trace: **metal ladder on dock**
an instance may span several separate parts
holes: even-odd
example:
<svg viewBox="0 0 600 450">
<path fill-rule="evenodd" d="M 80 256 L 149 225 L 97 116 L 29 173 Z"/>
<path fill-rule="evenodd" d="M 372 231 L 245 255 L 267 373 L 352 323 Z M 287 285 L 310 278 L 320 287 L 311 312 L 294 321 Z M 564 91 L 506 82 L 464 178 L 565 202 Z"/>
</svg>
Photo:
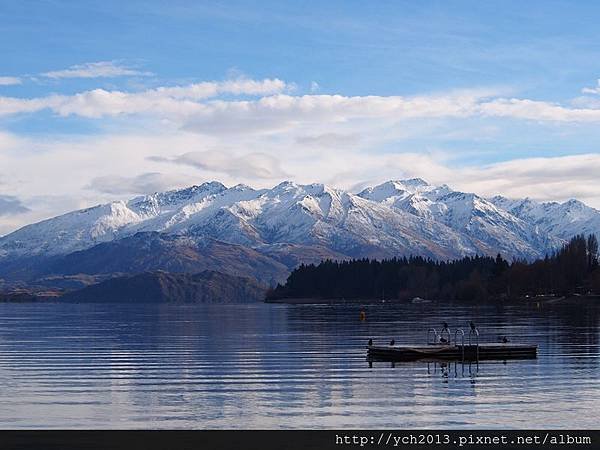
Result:
<svg viewBox="0 0 600 450">
<path fill-rule="evenodd" d="M 435 328 L 430 328 L 427 333 L 427 345 L 435 345 L 439 343 L 439 336 Z M 430 336 L 432 336 L 433 334 L 433 340 L 430 340 Z"/>
<path fill-rule="evenodd" d="M 446 344 L 451 345 L 451 333 L 449 328 L 445 327 L 441 329 L 439 334 L 435 328 L 430 328 L 427 333 L 427 345 L 436 345 L 442 343 Z M 434 339 L 430 339 L 432 335 Z M 444 336 L 446 337 L 444 341 Z"/>
<path fill-rule="evenodd" d="M 468 346 L 470 350 L 474 346 L 475 350 L 476 361 L 479 362 L 479 332 L 476 327 L 470 329 L 468 337 Z M 454 336 L 455 346 L 459 347 L 457 335 L 460 333 L 461 340 L 461 345 L 460 343 L 462 361 L 466 360 L 465 359 L 465 335 L 464 330 L 460 329 L 456 329 Z M 473 345 L 473 341 L 476 343 Z"/>
<path fill-rule="evenodd" d="M 476 361 L 479 362 L 479 332 L 477 328 L 472 326 L 469 332 L 469 347 L 472 347 L 472 336 L 474 336 L 476 341 Z"/>
<path fill-rule="evenodd" d="M 427 336 L 427 345 L 437 345 L 441 343 L 441 339 L 444 335 L 447 335 L 447 344 L 452 345 L 451 337 L 451 333 L 449 329 L 445 327 L 438 333 L 435 328 L 428 329 Z M 475 351 L 476 361 L 479 362 L 479 331 L 475 326 L 470 328 L 468 338 L 468 346 L 470 349 L 475 346 Z M 460 345 L 462 362 L 465 360 L 465 333 L 463 329 L 457 328 L 454 333 L 454 345 L 458 347 L 459 346 L 458 337 L 460 334 L 461 341 Z"/>
</svg>

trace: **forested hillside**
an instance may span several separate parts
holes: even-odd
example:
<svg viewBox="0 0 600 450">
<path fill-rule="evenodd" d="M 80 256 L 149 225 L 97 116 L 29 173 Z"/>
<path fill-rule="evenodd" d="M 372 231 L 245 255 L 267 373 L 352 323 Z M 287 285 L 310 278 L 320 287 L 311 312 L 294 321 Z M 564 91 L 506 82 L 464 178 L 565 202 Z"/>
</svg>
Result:
<svg viewBox="0 0 600 450">
<path fill-rule="evenodd" d="M 566 295 L 600 293 L 600 271 L 598 257 L 598 242 L 595 235 L 577 235 L 559 250 L 544 258 L 531 262 L 520 260 L 509 262 L 499 255 L 495 258 L 478 256 L 448 261 L 437 261 L 420 257 L 396 258 L 381 260 L 360 259 L 348 261 L 325 261 L 317 265 L 302 265 L 292 272 L 284 285 L 279 285 L 268 293 L 267 299 L 298 298 L 325 298 L 406 299 L 416 297 L 456 300 L 477 301 L 539 295 Z"/>
</svg>

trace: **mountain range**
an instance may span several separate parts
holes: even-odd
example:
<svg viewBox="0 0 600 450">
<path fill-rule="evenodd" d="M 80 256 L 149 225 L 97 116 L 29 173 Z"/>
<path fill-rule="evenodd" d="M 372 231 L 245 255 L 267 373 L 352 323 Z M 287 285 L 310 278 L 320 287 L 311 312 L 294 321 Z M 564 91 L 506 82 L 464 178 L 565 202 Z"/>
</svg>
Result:
<svg viewBox="0 0 600 450">
<path fill-rule="evenodd" d="M 246 185 L 226 186 L 218 182 L 210 182 L 188 188 L 140 196 L 127 201 L 117 201 L 69 213 L 26 226 L 0 238 L 0 276 L 4 283 L 27 283 L 45 287 L 78 287 L 117 276 L 147 272 L 197 273 L 210 270 L 233 276 L 250 277 L 265 286 L 285 280 L 289 271 L 301 263 L 317 262 L 328 257 L 333 259 L 419 255 L 437 259 L 449 259 L 478 254 L 493 255 L 500 253 L 506 258 L 536 259 L 559 247 L 569 238 L 578 233 L 600 233 L 600 211 L 576 201 L 542 203 L 527 199 L 510 199 L 499 196 L 490 198 L 451 189 L 448 185 L 434 186 L 419 178 L 387 182 L 355 194 L 321 184 L 301 185 L 286 181 L 270 189 L 254 189 Z"/>
</svg>

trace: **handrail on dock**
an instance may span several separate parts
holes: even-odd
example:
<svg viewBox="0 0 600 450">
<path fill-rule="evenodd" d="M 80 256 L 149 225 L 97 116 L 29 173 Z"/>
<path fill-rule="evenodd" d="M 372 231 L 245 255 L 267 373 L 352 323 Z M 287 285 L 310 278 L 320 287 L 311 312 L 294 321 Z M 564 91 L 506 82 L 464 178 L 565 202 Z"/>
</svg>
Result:
<svg viewBox="0 0 600 450">
<path fill-rule="evenodd" d="M 435 328 L 430 328 L 427 333 L 427 344 L 437 344 L 439 341 L 439 337 L 437 332 Z M 433 338 L 433 341 L 430 341 L 430 335 L 433 333 L 434 340 Z"/>
<path fill-rule="evenodd" d="M 454 338 L 455 345 L 458 345 L 458 341 L 457 336 L 460 332 L 461 338 L 462 361 L 464 362 L 464 344 L 465 334 L 463 330 L 462 329 L 458 329 L 455 331 Z"/>
<path fill-rule="evenodd" d="M 469 345 L 471 348 L 472 344 L 471 337 L 475 335 L 476 341 L 476 360 L 479 361 L 479 332 L 477 328 L 473 326 L 469 332 Z"/>
</svg>

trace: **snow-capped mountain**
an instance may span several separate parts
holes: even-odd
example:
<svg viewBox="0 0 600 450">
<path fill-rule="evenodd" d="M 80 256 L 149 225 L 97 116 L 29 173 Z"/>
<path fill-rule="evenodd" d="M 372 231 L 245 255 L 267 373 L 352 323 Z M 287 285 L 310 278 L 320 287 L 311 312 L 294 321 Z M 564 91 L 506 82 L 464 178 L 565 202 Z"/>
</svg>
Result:
<svg viewBox="0 0 600 450">
<path fill-rule="evenodd" d="M 554 236 L 566 240 L 577 234 L 598 234 L 600 230 L 600 211 L 577 200 L 572 199 L 563 203 L 553 202 L 539 203 L 528 198 L 522 199 L 509 199 L 501 196 L 497 196 L 490 199 L 492 203 L 534 226 L 540 233 Z"/>
<path fill-rule="evenodd" d="M 184 237 L 197 244 L 210 240 L 250 248 L 277 260 L 298 261 L 303 259 L 286 257 L 285 251 L 297 251 L 314 259 L 318 255 L 337 257 L 384 257 L 415 254 L 444 259 L 466 255 L 502 253 L 506 257 L 536 258 L 559 246 L 574 233 L 600 233 L 600 212 L 577 201 L 541 204 L 527 200 L 509 200 L 498 196 L 489 200 L 474 194 L 455 191 L 446 185 L 432 186 L 420 179 L 386 182 L 355 194 L 320 184 L 300 185 L 287 181 L 269 189 L 256 189 L 243 185 L 227 187 L 217 181 L 188 188 L 143 196 L 76 211 L 24 227 L 0 239 L 0 262 L 22 258 L 49 258 L 86 250 L 103 243 L 114 242 L 133 236 L 159 232 L 164 235 Z"/>
<path fill-rule="evenodd" d="M 395 254 L 420 254 L 433 257 L 446 258 L 481 252 L 481 248 L 467 237 L 458 233 L 439 222 L 394 209 L 349 193 L 319 184 L 303 185 L 285 182 L 269 190 L 255 190 L 247 186 L 240 185 L 229 188 L 214 182 L 185 189 L 135 198 L 127 202 L 116 202 L 70 213 L 24 227 L 0 239 L 0 249 L 4 257 L 43 256 L 59 255 L 89 248 L 99 243 L 127 237 L 139 232 L 156 232 L 189 236 L 197 239 L 210 238 L 257 248 L 277 244 L 295 244 L 324 247 L 348 256 L 387 256 Z"/>
<path fill-rule="evenodd" d="M 375 187 L 366 189 L 359 194 L 361 197 L 384 204 L 394 209 L 408 212 L 417 216 L 441 222 L 455 231 L 463 234 L 478 243 L 483 253 L 499 252 L 506 255 L 530 258 L 538 257 L 562 244 L 562 239 L 533 227 L 528 221 L 513 214 L 476 194 L 453 191 L 446 184 L 438 187 L 430 185 L 420 178 L 401 181 L 390 181 Z"/>
</svg>

